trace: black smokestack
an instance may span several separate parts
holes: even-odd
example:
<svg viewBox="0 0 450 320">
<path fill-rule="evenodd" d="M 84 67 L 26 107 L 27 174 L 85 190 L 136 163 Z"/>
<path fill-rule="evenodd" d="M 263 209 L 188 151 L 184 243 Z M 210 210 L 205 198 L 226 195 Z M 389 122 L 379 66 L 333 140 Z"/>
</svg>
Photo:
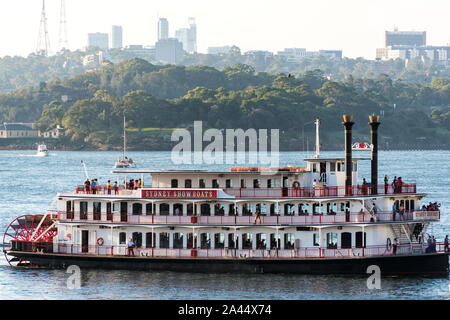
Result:
<svg viewBox="0 0 450 320">
<path fill-rule="evenodd" d="M 380 124 L 379 119 L 381 118 L 378 116 L 369 116 L 369 124 L 371 128 L 371 143 L 372 147 L 371 156 L 371 178 L 372 194 L 377 194 L 378 178 L 378 128 Z"/>
<path fill-rule="evenodd" d="M 354 123 L 353 120 L 353 116 L 344 115 L 343 117 L 344 121 L 343 124 L 345 128 L 345 185 L 346 195 L 352 195 L 352 127 Z"/>
</svg>

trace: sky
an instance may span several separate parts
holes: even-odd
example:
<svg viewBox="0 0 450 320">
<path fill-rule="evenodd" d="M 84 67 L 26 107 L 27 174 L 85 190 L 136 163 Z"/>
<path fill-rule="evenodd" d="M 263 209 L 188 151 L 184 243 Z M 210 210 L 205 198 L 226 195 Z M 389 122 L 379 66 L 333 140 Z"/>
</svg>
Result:
<svg viewBox="0 0 450 320">
<path fill-rule="evenodd" d="M 169 35 L 173 38 L 176 29 L 188 27 L 188 17 L 195 17 L 197 26 L 197 46 L 199 52 L 206 53 L 209 46 L 237 45 L 244 52 L 250 50 L 268 50 L 275 53 L 286 48 L 305 48 L 310 51 L 325 49 L 343 50 L 343 55 L 351 58 L 362 57 L 374 60 L 376 48 L 384 46 L 384 32 L 396 27 L 401 31 L 413 30 L 418 31 L 427 31 L 427 45 L 443 45 L 450 44 L 450 0 L 262 0 L 75 0 L 66 0 L 66 13 L 69 49 L 74 50 L 83 48 L 87 42 L 87 33 L 94 32 L 111 33 L 111 25 L 121 25 L 123 29 L 123 45 L 136 44 L 153 45 L 157 37 L 157 25 L 158 17 L 166 17 L 169 22 Z M 11 55 L 25 56 L 36 50 L 41 16 L 42 0 L 0 0 L 0 56 Z M 46 0 L 46 10 L 51 49 L 54 53 L 58 47 L 60 0 Z"/>
</svg>

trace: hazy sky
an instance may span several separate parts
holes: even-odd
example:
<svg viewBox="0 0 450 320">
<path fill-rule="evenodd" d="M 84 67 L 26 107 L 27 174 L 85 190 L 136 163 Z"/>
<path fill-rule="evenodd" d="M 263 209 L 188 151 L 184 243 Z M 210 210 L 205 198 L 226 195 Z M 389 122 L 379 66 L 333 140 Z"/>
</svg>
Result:
<svg viewBox="0 0 450 320">
<path fill-rule="evenodd" d="M 273 52 L 289 47 L 300 47 L 308 50 L 331 49 L 342 49 L 344 56 L 374 59 L 376 47 L 384 47 L 384 30 L 392 30 L 395 25 L 401 30 L 427 31 L 427 43 L 431 45 L 444 45 L 450 43 L 450 0 L 296 0 L 127 0 L 66 0 L 66 8 L 69 49 L 79 49 L 86 45 L 88 32 L 105 32 L 110 33 L 111 25 L 123 25 L 123 45 L 134 44 L 151 45 L 156 41 L 158 16 L 168 18 L 170 36 L 174 36 L 175 30 L 187 26 L 188 17 L 196 17 L 198 51 L 206 53 L 208 46 L 238 45 L 243 51 L 261 49 L 266 49 Z M 26 55 L 36 50 L 40 19 L 42 0 L 0 0 L 0 21 L 1 39 L 0 56 L 9 55 Z M 60 0 L 46 0 L 48 25 L 51 49 L 54 52 L 58 44 Z"/>
</svg>

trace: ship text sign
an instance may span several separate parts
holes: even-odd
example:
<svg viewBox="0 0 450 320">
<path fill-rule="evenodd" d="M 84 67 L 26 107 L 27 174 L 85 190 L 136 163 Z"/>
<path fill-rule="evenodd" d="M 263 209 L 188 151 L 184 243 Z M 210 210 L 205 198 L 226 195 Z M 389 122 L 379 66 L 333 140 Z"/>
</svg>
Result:
<svg viewBox="0 0 450 320">
<path fill-rule="evenodd" d="M 184 199 L 208 199 L 217 198 L 217 190 L 194 190 L 196 189 L 190 190 L 169 190 L 171 189 L 163 190 L 147 190 L 143 189 L 142 192 L 142 198 L 148 198 L 163 199 L 167 198 Z"/>
</svg>

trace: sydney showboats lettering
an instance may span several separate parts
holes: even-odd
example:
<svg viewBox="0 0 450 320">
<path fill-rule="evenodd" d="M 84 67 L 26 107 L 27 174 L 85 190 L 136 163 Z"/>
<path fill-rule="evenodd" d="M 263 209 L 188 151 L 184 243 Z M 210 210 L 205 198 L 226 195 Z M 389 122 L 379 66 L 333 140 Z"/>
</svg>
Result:
<svg viewBox="0 0 450 320">
<path fill-rule="evenodd" d="M 147 190 L 143 189 L 142 192 L 142 198 L 168 198 L 191 199 L 204 199 L 217 198 L 217 190 L 172 190 L 168 189 L 162 190 Z"/>
</svg>

